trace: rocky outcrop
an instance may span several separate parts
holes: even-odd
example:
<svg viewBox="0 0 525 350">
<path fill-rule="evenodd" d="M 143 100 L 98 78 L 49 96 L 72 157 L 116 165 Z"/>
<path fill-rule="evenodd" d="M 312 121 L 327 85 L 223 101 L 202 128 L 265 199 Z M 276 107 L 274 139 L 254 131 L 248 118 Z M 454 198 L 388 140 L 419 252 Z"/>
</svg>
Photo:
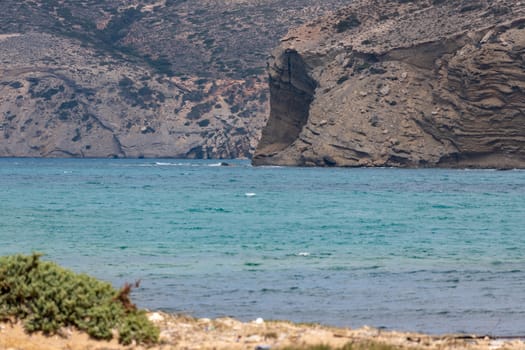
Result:
<svg viewBox="0 0 525 350">
<path fill-rule="evenodd" d="M 525 18 L 525 2 L 500 0 L 416 1 L 356 0 L 348 7 L 330 16 L 291 31 L 273 53 L 269 63 L 270 87 L 270 116 L 253 160 L 254 165 L 348 166 L 457 167 L 525 168 Z"/>
<path fill-rule="evenodd" d="M 271 67 L 270 66 L 271 74 L 270 82 L 272 113 L 271 121 L 267 124 L 264 136 L 260 142 L 259 147 L 276 152 L 282 151 L 291 145 L 297 138 L 308 121 L 310 103 L 313 101 L 316 86 L 316 82 L 308 75 L 305 64 L 300 55 L 294 50 L 285 50 L 283 54 L 278 57 L 279 63 Z"/>
</svg>

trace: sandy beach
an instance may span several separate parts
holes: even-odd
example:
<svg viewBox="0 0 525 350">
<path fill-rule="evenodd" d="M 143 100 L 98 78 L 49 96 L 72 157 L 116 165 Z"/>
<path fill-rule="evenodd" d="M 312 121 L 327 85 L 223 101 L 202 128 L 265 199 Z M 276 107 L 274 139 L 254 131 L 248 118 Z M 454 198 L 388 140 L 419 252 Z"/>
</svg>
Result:
<svg viewBox="0 0 525 350">
<path fill-rule="evenodd" d="M 284 321 L 265 321 L 260 319 L 249 322 L 241 322 L 231 318 L 207 319 L 198 319 L 187 316 L 155 312 L 149 314 L 149 318 L 161 329 L 160 344 L 150 349 L 162 350 L 175 349 L 218 349 L 240 350 L 245 349 L 278 349 L 288 346 L 328 345 L 337 348 L 349 343 L 358 343 L 377 342 L 394 346 L 403 349 L 461 349 L 484 350 L 508 349 L 525 350 L 525 341 L 516 339 L 501 339 L 481 336 L 459 335 L 444 335 L 434 336 L 412 333 L 384 331 L 369 327 L 354 329 L 335 328 L 312 324 L 296 324 Z M 21 324 L 1 323 L 0 328 L 0 350 L 75 350 L 86 349 L 95 350 L 146 349 L 140 346 L 125 347 L 118 344 L 116 340 L 109 342 L 90 339 L 87 335 L 71 329 L 63 329 L 60 335 L 46 336 L 37 333 L 30 335 L 25 333 Z"/>
</svg>

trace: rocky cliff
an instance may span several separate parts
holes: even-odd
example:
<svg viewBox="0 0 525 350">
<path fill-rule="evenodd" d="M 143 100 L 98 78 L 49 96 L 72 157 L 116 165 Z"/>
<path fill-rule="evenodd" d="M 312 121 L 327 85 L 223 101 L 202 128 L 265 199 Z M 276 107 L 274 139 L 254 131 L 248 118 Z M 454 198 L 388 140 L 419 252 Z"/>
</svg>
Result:
<svg viewBox="0 0 525 350">
<path fill-rule="evenodd" d="M 347 0 L 125 0 L 95 0 L 75 1 L 53 0 L 3 0 L 0 15 L 0 156 L 43 157 L 157 157 L 224 158 L 251 157 L 268 114 L 268 91 L 264 68 L 268 52 L 288 29 L 336 8 Z"/>
<path fill-rule="evenodd" d="M 429 0 L 355 0 L 347 8 L 291 31 L 273 53 L 268 66 L 270 78 L 270 116 L 253 159 L 254 165 L 348 166 L 467 167 L 525 168 L 525 2 L 502 0 L 459 0 L 451 1 Z"/>
</svg>

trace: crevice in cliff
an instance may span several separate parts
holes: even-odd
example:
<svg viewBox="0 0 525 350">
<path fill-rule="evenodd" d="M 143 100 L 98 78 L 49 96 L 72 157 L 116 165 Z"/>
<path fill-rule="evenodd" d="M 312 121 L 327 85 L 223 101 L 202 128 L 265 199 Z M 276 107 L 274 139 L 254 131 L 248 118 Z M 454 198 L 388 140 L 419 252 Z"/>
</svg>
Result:
<svg viewBox="0 0 525 350">
<path fill-rule="evenodd" d="M 267 125 L 263 130 L 261 139 L 254 156 L 253 163 L 257 165 L 265 164 L 265 159 L 273 156 L 286 148 L 296 141 L 308 120 L 311 102 L 313 101 L 317 82 L 309 75 L 308 68 L 301 56 L 294 49 L 286 49 L 279 56 L 274 58 L 269 67 L 270 105 L 270 116 Z"/>
</svg>

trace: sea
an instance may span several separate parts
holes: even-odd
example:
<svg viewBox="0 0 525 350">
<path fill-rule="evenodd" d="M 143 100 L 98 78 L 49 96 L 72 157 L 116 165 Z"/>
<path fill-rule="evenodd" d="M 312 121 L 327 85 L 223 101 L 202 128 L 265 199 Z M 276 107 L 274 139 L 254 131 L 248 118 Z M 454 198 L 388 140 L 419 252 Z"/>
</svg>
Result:
<svg viewBox="0 0 525 350">
<path fill-rule="evenodd" d="M 367 325 L 383 329 L 422 332 L 433 334 L 456 333 L 501 336 L 522 336 L 525 332 L 525 171 L 424 169 L 252 167 L 247 160 L 227 160 L 121 159 L 28 159 L 0 158 L 0 255 L 37 252 L 69 269 L 108 281 L 118 288 L 125 283 L 140 280 L 140 287 L 133 291 L 133 299 L 139 307 L 210 318 L 229 316 L 245 321 L 261 318 L 268 320 L 287 320 L 355 328 Z"/>
</svg>

